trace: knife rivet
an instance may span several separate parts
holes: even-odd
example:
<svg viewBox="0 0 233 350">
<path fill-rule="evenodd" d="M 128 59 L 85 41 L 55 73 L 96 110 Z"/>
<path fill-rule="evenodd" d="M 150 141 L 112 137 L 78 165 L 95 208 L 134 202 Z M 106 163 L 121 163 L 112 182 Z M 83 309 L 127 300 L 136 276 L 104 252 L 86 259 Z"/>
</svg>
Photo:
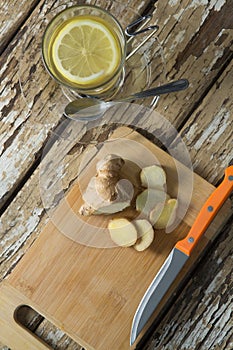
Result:
<svg viewBox="0 0 233 350">
<path fill-rule="evenodd" d="M 189 237 L 188 240 L 189 243 L 193 243 L 194 242 L 194 238 L 193 237 Z"/>
<path fill-rule="evenodd" d="M 233 175 L 231 175 L 228 177 L 229 181 L 233 181 Z"/>
<path fill-rule="evenodd" d="M 213 206 L 208 206 L 208 208 L 207 208 L 209 212 L 212 212 L 214 210 Z"/>
</svg>

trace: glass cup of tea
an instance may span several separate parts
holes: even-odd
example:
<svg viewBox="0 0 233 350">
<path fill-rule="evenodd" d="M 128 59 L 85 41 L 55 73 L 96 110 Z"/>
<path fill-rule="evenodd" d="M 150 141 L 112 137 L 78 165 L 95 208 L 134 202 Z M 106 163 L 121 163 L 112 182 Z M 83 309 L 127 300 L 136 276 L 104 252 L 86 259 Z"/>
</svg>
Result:
<svg viewBox="0 0 233 350">
<path fill-rule="evenodd" d="M 126 39 L 125 34 L 118 20 L 111 14 L 107 11 L 99 7 L 91 5 L 76 5 L 68 8 L 62 11 L 53 18 L 46 28 L 42 40 L 42 54 L 44 65 L 51 76 L 59 83 L 74 95 L 79 96 L 87 95 L 105 97 L 110 96 L 122 86 L 124 78 L 124 67 L 126 55 Z"/>
</svg>

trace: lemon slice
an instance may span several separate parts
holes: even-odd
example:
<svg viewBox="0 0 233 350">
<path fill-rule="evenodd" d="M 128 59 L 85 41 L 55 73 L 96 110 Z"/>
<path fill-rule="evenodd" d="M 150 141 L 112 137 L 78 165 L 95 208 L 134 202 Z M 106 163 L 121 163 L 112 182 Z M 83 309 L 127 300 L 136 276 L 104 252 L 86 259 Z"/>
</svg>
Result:
<svg viewBox="0 0 233 350">
<path fill-rule="evenodd" d="M 121 52 L 118 40 L 111 30 L 97 17 L 90 16 L 88 17 L 77 17 L 70 20 L 65 24 L 56 36 L 52 48 L 52 56 L 54 64 L 59 73 L 66 79 L 74 83 L 86 86 L 100 84 L 108 79 L 116 71 L 119 66 L 121 58 Z"/>
</svg>

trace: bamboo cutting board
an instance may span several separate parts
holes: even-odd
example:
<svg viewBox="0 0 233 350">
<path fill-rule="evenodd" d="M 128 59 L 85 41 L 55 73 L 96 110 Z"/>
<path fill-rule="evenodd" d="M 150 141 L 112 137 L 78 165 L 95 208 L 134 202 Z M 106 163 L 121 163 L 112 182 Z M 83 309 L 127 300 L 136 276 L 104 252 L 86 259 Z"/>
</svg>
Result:
<svg viewBox="0 0 233 350">
<path fill-rule="evenodd" d="M 168 193 L 173 197 L 177 197 L 178 189 L 177 172 L 174 161 L 170 155 L 160 149 L 136 132 L 126 133 L 126 128 L 122 127 L 117 130 L 118 135 L 125 134 L 127 141 L 127 147 L 121 141 L 119 150 L 114 143 L 110 143 L 103 147 L 89 165 L 88 170 L 83 172 L 79 183 L 74 185 L 56 210 L 53 217 L 41 233 L 39 237 L 20 262 L 7 280 L 2 285 L 0 291 L 0 313 L 1 341 L 9 345 L 13 350 L 40 349 L 50 348 L 21 326 L 17 320 L 17 308 L 24 304 L 31 307 L 65 332 L 78 343 L 89 350 L 125 350 L 130 349 L 129 341 L 132 320 L 137 307 L 147 288 L 176 242 L 185 237 L 201 207 L 215 188 L 209 183 L 180 164 L 180 168 L 183 173 L 184 195 L 189 183 L 189 176 L 193 175 L 193 189 L 191 201 L 185 216 L 175 230 L 168 234 L 161 230 L 156 232 L 153 245 L 143 252 L 138 252 L 131 248 L 114 247 L 110 248 L 95 248 L 98 243 L 98 236 L 100 232 L 103 246 L 109 244 L 109 238 L 105 229 L 109 218 L 103 217 L 80 218 L 77 211 L 82 203 L 80 188 L 88 183 L 89 177 L 95 175 L 95 164 L 106 153 L 125 153 L 129 159 L 136 157 L 143 159 L 144 165 L 150 165 L 151 158 L 147 158 L 145 148 L 154 155 L 164 168 L 167 174 Z M 215 233 L 217 228 L 227 214 L 228 208 L 226 205 L 221 216 L 209 229 L 194 252 L 192 257 L 183 270 L 155 312 L 155 317 L 175 290 L 183 278 L 189 271 Z M 135 183 L 138 181 L 138 166 L 134 166 L 134 162 L 127 161 L 124 170 L 125 176 Z M 141 145 L 141 151 L 135 152 L 134 141 Z M 132 218 L 134 214 L 129 210 L 124 212 L 124 216 Z M 85 245 L 85 236 L 88 240 L 93 236 L 91 242 L 92 246 Z M 74 222 L 71 217 L 78 217 Z"/>
</svg>

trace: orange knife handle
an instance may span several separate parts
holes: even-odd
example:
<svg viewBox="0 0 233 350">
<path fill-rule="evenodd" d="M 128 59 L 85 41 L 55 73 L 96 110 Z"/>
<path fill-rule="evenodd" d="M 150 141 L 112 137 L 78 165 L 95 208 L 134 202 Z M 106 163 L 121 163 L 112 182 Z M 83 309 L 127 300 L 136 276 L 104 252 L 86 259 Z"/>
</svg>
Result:
<svg viewBox="0 0 233 350">
<path fill-rule="evenodd" d="M 225 171 L 225 175 L 223 180 L 221 183 L 214 191 L 207 200 L 200 211 L 198 215 L 187 236 L 182 240 L 176 243 L 175 247 L 184 253 L 189 256 L 197 243 L 203 234 L 214 218 L 221 207 L 230 195 L 233 189 L 233 166 L 229 166 Z"/>
</svg>

